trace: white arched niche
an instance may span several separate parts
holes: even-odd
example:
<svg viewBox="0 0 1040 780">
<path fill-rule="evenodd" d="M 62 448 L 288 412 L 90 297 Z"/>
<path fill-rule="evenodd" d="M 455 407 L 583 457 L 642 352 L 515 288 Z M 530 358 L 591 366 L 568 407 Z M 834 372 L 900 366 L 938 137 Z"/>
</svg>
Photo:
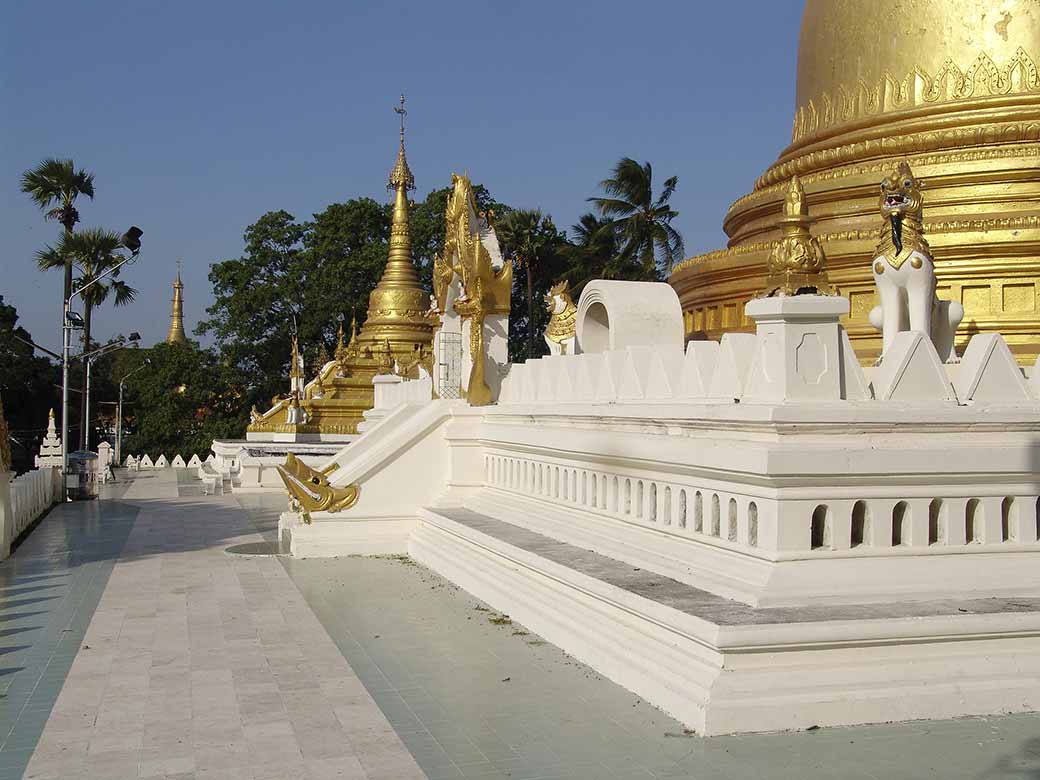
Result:
<svg viewBox="0 0 1040 780">
<path fill-rule="evenodd" d="M 579 300 L 576 320 L 577 352 L 594 353 L 623 349 L 634 346 L 684 346 L 684 330 L 681 306 L 677 295 L 671 286 L 664 283 L 594 280 L 586 285 Z"/>
</svg>

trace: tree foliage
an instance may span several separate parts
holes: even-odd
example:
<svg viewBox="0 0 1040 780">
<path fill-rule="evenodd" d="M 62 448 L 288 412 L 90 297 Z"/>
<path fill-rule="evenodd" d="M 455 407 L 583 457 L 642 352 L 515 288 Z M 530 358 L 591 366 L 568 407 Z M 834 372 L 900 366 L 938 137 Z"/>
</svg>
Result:
<svg viewBox="0 0 1040 780">
<path fill-rule="evenodd" d="M 30 468 L 46 430 L 49 410 L 60 405 L 60 368 L 49 359 L 37 355 L 32 347 L 23 342 L 32 340 L 30 333 L 18 325 L 18 315 L 14 306 L 5 303 L 0 295 L 0 394 L 12 441 L 12 453 L 15 470 L 21 472 Z"/>
<path fill-rule="evenodd" d="M 111 294 L 116 306 L 123 306 L 133 302 L 137 291 L 118 278 L 122 269 L 116 267 L 126 258 L 119 252 L 123 247 L 122 236 L 116 232 L 99 228 L 92 228 L 76 233 L 66 232 L 56 247 L 48 246 L 36 254 L 37 263 L 41 270 L 64 268 L 67 259 L 71 258 L 79 275 L 74 281 L 73 288 L 79 290 L 86 288 L 81 296 L 83 307 L 82 353 L 90 352 L 94 346 L 91 338 L 93 310 L 107 301 Z M 86 395 L 80 394 L 81 418 L 86 416 Z M 85 429 L 81 429 L 79 439 L 81 448 L 86 446 Z M 82 386 L 86 386 L 86 365 L 82 364 Z"/>
<path fill-rule="evenodd" d="M 599 183 L 606 196 L 590 198 L 602 216 L 612 221 L 621 243 L 619 255 L 624 258 L 637 261 L 647 272 L 656 265 L 664 272 L 669 272 L 676 260 L 681 260 L 685 245 L 681 235 L 670 223 L 679 214 L 668 204 L 678 184 L 678 177 L 673 176 L 665 180 L 662 191 L 655 200 L 653 193 L 653 170 L 649 162 L 642 165 L 627 157 L 620 160 L 609 177 Z"/>
<path fill-rule="evenodd" d="M 237 371 L 221 362 L 212 350 L 202 349 L 191 343 L 161 343 L 147 350 L 125 350 L 113 362 L 111 379 L 117 386 L 119 379 L 140 366 L 147 357 L 152 363 L 126 379 L 124 397 L 124 416 L 126 423 L 123 453 L 138 455 L 148 454 L 153 458 L 165 453 L 169 460 L 179 452 L 186 460 L 195 452 L 204 457 L 215 438 L 241 438 L 248 420 L 248 404 L 243 404 L 241 378 Z"/>
</svg>

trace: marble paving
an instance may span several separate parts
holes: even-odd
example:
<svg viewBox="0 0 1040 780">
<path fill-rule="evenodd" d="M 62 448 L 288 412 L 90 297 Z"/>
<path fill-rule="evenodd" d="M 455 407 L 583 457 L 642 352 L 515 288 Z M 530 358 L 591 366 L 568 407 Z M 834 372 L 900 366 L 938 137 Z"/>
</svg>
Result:
<svg viewBox="0 0 1040 780">
<path fill-rule="evenodd" d="M 1016 778 L 1040 780 L 1040 715 L 981 718 L 704 739 L 434 574 L 402 557 L 311 560 L 229 555 L 229 547 L 269 540 L 283 500 L 276 496 L 200 496 L 189 478 L 172 471 L 147 473 L 107 489 L 105 501 L 57 506 L 0 570 L 0 779 L 68 780 L 138 778 L 214 779 L 427 778 L 431 780 L 610 780 L 782 778 L 790 780 L 846 780 Z"/>
<path fill-rule="evenodd" d="M 134 509 L 136 516 L 111 570 L 23 776 L 37 780 L 112 780 L 144 778 L 280 780 L 334 778 L 423 778 L 422 772 L 275 557 L 238 557 L 224 552 L 227 546 L 260 540 L 253 525 L 231 497 L 178 498 L 176 471 L 142 474 L 119 500 L 59 507 L 63 514 L 96 511 L 103 526 L 111 509 Z"/>
</svg>

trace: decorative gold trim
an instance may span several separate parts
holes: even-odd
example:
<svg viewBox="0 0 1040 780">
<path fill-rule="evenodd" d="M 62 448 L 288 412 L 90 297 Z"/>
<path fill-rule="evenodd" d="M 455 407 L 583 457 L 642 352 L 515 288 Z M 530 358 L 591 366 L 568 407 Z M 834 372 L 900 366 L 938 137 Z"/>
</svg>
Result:
<svg viewBox="0 0 1040 780">
<path fill-rule="evenodd" d="M 924 221 L 923 226 L 926 233 L 933 234 L 968 232 L 984 232 L 1000 230 L 1015 231 L 1040 229 L 1040 215 L 1027 215 L 1029 216 L 976 219 Z M 748 243 L 712 251 L 689 258 L 677 264 L 673 269 L 671 278 L 683 271 L 708 262 L 751 254 L 769 253 L 780 241 L 765 242 Z M 820 234 L 816 238 L 823 244 L 852 241 L 877 240 L 877 229 L 840 231 Z"/>
<path fill-rule="evenodd" d="M 984 52 L 979 54 L 971 65 L 964 70 L 948 57 L 934 76 L 918 65 L 900 79 L 887 72 L 876 85 L 870 86 L 862 81 L 848 89 L 840 85 L 835 93 L 818 95 L 796 110 L 792 130 L 792 142 L 834 126 L 890 112 L 975 98 L 1040 92 L 1040 79 L 1036 63 L 1020 46 L 1013 57 L 999 66 Z"/>
<path fill-rule="evenodd" d="M 880 172 L 890 165 L 892 157 L 913 157 L 914 166 L 978 161 L 1019 156 L 1040 157 L 1040 150 L 1034 146 L 1017 146 L 1007 150 L 974 149 L 970 151 L 938 153 L 928 156 L 923 155 L 942 149 L 1040 142 L 1040 122 L 1010 122 L 949 129 L 938 129 L 900 135 L 866 139 L 806 153 L 790 159 L 774 163 L 755 183 L 754 191 L 734 202 L 730 209 L 731 214 L 744 200 L 772 187 L 779 188 L 794 174 L 800 175 L 806 183 Z M 872 157 L 889 159 L 854 167 L 851 163 Z"/>
</svg>

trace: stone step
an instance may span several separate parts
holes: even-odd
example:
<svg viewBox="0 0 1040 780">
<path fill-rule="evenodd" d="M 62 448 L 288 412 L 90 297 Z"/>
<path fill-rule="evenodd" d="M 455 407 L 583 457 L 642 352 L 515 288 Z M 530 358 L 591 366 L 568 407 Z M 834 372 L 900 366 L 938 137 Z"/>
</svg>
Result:
<svg viewBox="0 0 1040 780">
<path fill-rule="evenodd" d="M 863 605 L 755 608 L 461 506 L 421 509 L 419 525 L 409 542 L 409 555 L 704 735 L 801 729 L 816 725 L 837 725 L 1029 711 L 1040 708 L 1040 599 L 991 599 Z"/>
</svg>

